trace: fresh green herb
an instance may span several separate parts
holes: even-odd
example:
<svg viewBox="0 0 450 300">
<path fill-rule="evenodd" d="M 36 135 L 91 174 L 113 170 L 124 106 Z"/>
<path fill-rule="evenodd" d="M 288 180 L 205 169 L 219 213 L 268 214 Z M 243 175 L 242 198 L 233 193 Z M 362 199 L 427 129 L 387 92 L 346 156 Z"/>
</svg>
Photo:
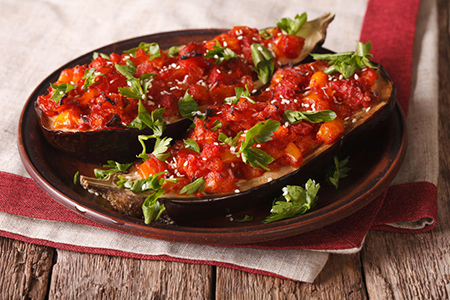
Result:
<svg viewBox="0 0 450 300">
<path fill-rule="evenodd" d="M 279 128 L 280 124 L 279 122 L 271 119 L 268 119 L 267 121 L 259 123 L 254 126 L 247 131 L 246 136 L 244 141 L 241 145 L 239 152 L 244 163 L 248 163 L 255 168 L 262 168 L 269 171 L 268 165 L 275 160 L 268 154 L 262 150 L 250 147 L 255 143 L 262 144 L 270 140 L 273 133 L 275 131 Z"/>
<path fill-rule="evenodd" d="M 134 77 L 136 70 L 136 66 L 131 60 L 127 60 L 126 65 L 116 64 L 115 65 L 116 70 L 120 73 L 127 78 L 128 87 L 119 87 L 118 89 L 121 94 L 126 97 L 134 99 L 145 100 L 147 99 L 147 91 L 151 84 L 152 79 L 157 76 L 157 74 L 151 73 L 142 74 L 140 79 Z"/>
<path fill-rule="evenodd" d="M 348 176 L 348 172 L 351 170 L 348 166 L 347 168 L 346 166 L 349 161 L 349 156 L 344 159 L 340 161 L 339 160 L 337 156 L 334 156 L 334 168 L 327 173 L 327 178 L 329 183 L 335 187 L 337 189 L 339 185 L 339 180 L 340 178 L 344 178 Z"/>
<path fill-rule="evenodd" d="M 136 193 L 143 192 L 150 190 L 156 191 L 162 188 L 162 186 L 166 180 L 163 177 L 159 178 L 162 174 L 167 174 L 167 170 L 166 172 L 160 172 L 146 178 L 135 180 L 136 181 L 126 179 L 126 178 L 118 174 L 119 181 L 115 182 L 119 189 L 124 188 Z"/>
<path fill-rule="evenodd" d="M 132 163 L 121 164 L 112 160 L 108 160 L 107 162 L 108 163 L 103 165 L 103 167 L 108 168 L 110 168 L 106 170 L 98 169 L 94 169 L 94 173 L 97 178 L 102 179 L 106 178 L 107 176 L 111 174 L 120 172 L 124 172 L 130 167 Z"/>
<path fill-rule="evenodd" d="M 178 101 L 178 106 L 180 113 L 183 117 L 186 117 L 192 120 L 196 117 L 201 118 L 199 119 L 204 119 L 204 116 L 201 115 L 199 111 L 199 106 L 197 102 L 195 100 L 188 92 L 188 90 L 186 90 L 185 94 L 182 100 Z"/>
<path fill-rule="evenodd" d="M 136 72 L 136 66 L 131 60 L 127 60 L 125 65 L 119 64 L 116 63 L 115 66 L 116 70 L 128 79 L 132 79 L 136 78 L 134 76 Z"/>
<path fill-rule="evenodd" d="M 315 60 L 320 60 L 329 61 L 329 66 L 324 72 L 327 74 L 331 74 L 334 72 L 340 72 L 346 80 L 364 68 L 369 67 L 373 69 L 377 69 L 377 66 L 370 61 L 370 58 L 374 56 L 369 53 L 371 49 L 371 43 L 370 41 L 366 43 L 357 42 L 357 52 L 348 52 L 333 54 L 311 54 Z"/>
<path fill-rule="evenodd" d="M 254 70 L 258 75 L 259 80 L 264 84 L 268 83 L 270 80 L 274 71 L 274 64 L 273 60 L 274 56 L 273 56 L 272 52 L 262 45 L 254 42 L 251 46 L 252 56 L 253 61 L 255 66 Z"/>
<path fill-rule="evenodd" d="M 80 175 L 79 171 L 77 171 L 74 176 L 73 181 L 73 182 L 76 186 L 78 184 L 80 179 Z"/>
<path fill-rule="evenodd" d="M 138 157 L 144 160 L 144 161 L 149 159 L 149 157 L 147 153 L 145 141 L 154 138 L 156 139 L 153 152 L 151 154 L 153 155 L 160 160 L 163 161 L 169 156 L 169 154 L 163 152 L 166 152 L 170 145 L 172 138 L 167 137 L 161 138 L 157 136 L 153 135 L 140 135 L 139 134 L 138 139 L 141 144 L 143 148 L 143 150 L 141 154 L 137 155 L 137 158 Z"/>
<path fill-rule="evenodd" d="M 156 138 L 162 135 L 166 125 L 163 119 L 163 114 L 166 108 L 157 109 L 151 112 L 151 114 L 147 111 L 141 100 L 139 100 L 138 109 L 138 116 L 126 127 L 132 128 L 136 128 L 140 130 L 144 129 L 144 128 L 148 127 L 153 130 L 153 134 Z"/>
<path fill-rule="evenodd" d="M 165 191 L 164 189 L 160 189 L 160 190 L 148 196 L 144 201 L 142 205 L 142 209 L 144 217 L 144 222 L 148 225 L 151 221 L 156 220 L 157 220 L 165 209 L 165 206 L 160 204 L 160 203 L 157 199 L 162 195 L 163 195 Z"/>
<path fill-rule="evenodd" d="M 127 50 L 122 53 L 133 55 L 131 56 L 136 57 L 136 53 L 137 49 L 143 49 L 146 54 L 150 56 L 148 60 L 153 60 L 153 59 L 161 56 L 160 49 L 159 45 L 156 43 L 149 43 L 141 42 L 138 47 Z"/>
<path fill-rule="evenodd" d="M 219 64 L 224 61 L 232 59 L 237 59 L 237 55 L 235 52 L 228 48 L 224 47 L 222 47 L 220 43 L 216 39 L 216 44 L 213 48 L 213 49 L 207 52 L 204 56 L 207 58 L 215 58 L 216 60 L 215 64 Z"/>
<path fill-rule="evenodd" d="M 268 164 L 269 164 L 274 161 L 274 157 L 273 159 L 269 154 L 262 150 L 254 148 L 248 148 L 241 152 L 241 156 L 244 163 L 250 163 L 250 165 L 254 167 L 259 169 L 261 168 L 267 171 L 269 171 Z"/>
<path fill-rule="evenodd" d="M 161 138 L 157 138 L 155 142 L 154 149 L 152 153 L 152 155 L 153 155 L 161 161 L 165 161 L 170 154 L 169 153 L 165 153 L 168 149 L 172 140 L 173 139 L 169 137 L 168 137 Z"/>
<path fill-rule="evenodd" d="M 226 136 L 223 132 L 219 133 L 218 140 L 223 143 L 229 145 L 230 147 L 234 147 L 238 145 L 237 144 L 239 138 L 243 132 L 244 131 L 240 131 L 234 138 Z"/>
<path fill-rule="evenodd" d="M 291 124 L 295 124 L 305 120 L 312 123 L 324 122 L 328 122 L 333 120 L 337 117 L 336 113 L 331 110 L 313 111 L 298 111 L 286 110 L 284 113 L 284 120 L 290 123 Z"/>
<path fill-rule="evenodd" d="M 224 99 L 224 102 L 227 104 L 236 104 L 238 103 L 240 98 L 244 98 L 250 102 L 250 103 L 255 104 L 255 102 L 254 100 L 250 98 L 250 92 L 247 85 L 245 85 L 245 90 L 241 87 L 236 87 L 235 90 L 235 96 L 228 97 Z"/>
<path fill-rule="evenodd" d="M 276 24 L 282 30 L 284 34 L 292 35 L 296 35 L 302 26 L 306 23 L 307 19 L 307 14 L 305 13 L 300 14 L 302 15 L 296 15 L 294 20 L 293 20 L 289 18 L 282 18 L 281 21 Z"/>
<path fill-rule="evenodd" d="M 193 182 L 185 186 L 181 189 L 180 194 L 184 194 L 184 193 L 188 194 L 192 194 L 198 191 L 199 193 L 203 192 L 204 187 L 205 183 L 203 177 L 201 177 L 199 178 Z"/>
<path fill-rule="evenodd" d="M 179 51 L 180 46 L 174 46 L 170 47 L 168 51 L 168 55 L 171 57 L 176 57 L 177 55 L 178 57 Z"/>
<path fill-rule="evenodd" d="M 288 185 L 282 189 L 283 195 L 275 199 L 273 203 L 271 211 L 271 215 L 266 218 L 262 223 L 268 223 L 284 219 L 291 218 L 298 216 L 305 213 L 314 206 L 318 198 L 317 194 L 321 184 L 316 184 L 314 180 L 309 179 L 305 185 L 305 189 L 299 186 L 292 186 Z"/>
<path fill-rule="evenodd" d="M 186 148 L 191 149 L 197 152 L 198 153 L 200 153 L 200 148 L 197 142 L 189 138 L 184 140 L 184 144 Z"/>
<path fill-rule="evenodd" d="M 93 54 L 92 61 L 93 61 L 99 57 L 99 56 L 105 59 L 109 60 L 111 59 L 109 55 L 103 53 L 95 52 Z"/>
<path fill-rule="evenodd" d="M 233 220 L 236 222 L 249 222 L 253 220 L 253 216 L 244 215 L 246 216 L 243 218 L 239 218 Z"/>
<path fill-rule="evenodd" d="M 221 124 L 220 120 L 215 120 L 213 123 L 214 127 L 210 129 L 213 131 L 217 131 L 218 129 L 222 127 L 222 122 Z"/>
<path fill-rule="evenodd" d="M 50 84 L 53 89 L 54 89 L 53 94 L 50 99 L 54 99 L 57 104 L 63 96 L 64 95 L 68 93 L 72 90 L 75 89 L 75 85 L 74 85 L 67 83 L 62 83 L 58 85 L 50 83 L 52 84 Z"/>
<path fill-rule="evenodd" d="M 82 78 L 82 79 L 86 79 L 85 80 L 83 87 L 86 92 L 90 86 L 95 83 L 95 79 L 99 76 L 101 76 L 105 77 L 105 75 L 95 70 L 95 68 L 87 68 Z"/>
<path fill-rule="evenodd" d="M 263 29 L 259 31 L 259 33 L 261 36 L 262 37 L 265 39 L 270 39 L 272 36 L 273 35 L 269 33 L 266 29 Z"/>
</svg>

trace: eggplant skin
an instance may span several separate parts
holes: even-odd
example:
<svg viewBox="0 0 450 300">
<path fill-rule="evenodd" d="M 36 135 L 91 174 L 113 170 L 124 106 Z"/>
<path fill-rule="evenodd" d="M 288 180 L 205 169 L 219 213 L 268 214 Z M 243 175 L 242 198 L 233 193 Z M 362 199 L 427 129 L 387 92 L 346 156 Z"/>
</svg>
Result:
<svg viewBox="0 0 450 300">
<path fill-rule="evenodd" d="M 350 120 L 346 123 L 346 132 L 338 141 L 330 145 L 324 144 L 309 152 L 304 158 L 304 164 L 299 168 L 287 167 L 280 172 L 267 172 L 262 176 L 250 181 L 245 182 L 239 187 L 241 192 L 233 194 L 213 195 L 207 195 L 201 198 L 197 198 L 173 194 L 165 194 L 158 200 L 165 205 L 168 215 L 177 222 L 186 221 L 224 215 L 268 203 L 278 196 L 282 188 L 289 184 L 297 185 L 306 181 L 310 178 L 323 178 L 325 169 L 333 164 L 333 157 L 339 153 L 347 153 L 361 145 L 374 143 L 373 136 L 382 133 L 386 130 L 387 120 L 394 110 L 396 102 L 395 96 L 396 92 L 395 86 L 380 64 L 377 73 L 379 78 L 374 89 L 380 95 L 380 101 L 368 111 L 364 110 L 355 115 L 356 121 Z M 85 189 L 96 191 L 109 201 L 115 210 L 121 213 L 137 217 L 141 216 L 140 208 L 145 198 L 144 195 L 134 194 L 130 191 L 118 189 L 114 183 L 116 174 L 109 178 L 111 184 L 107 186 L 104 181 L 100 186 L 96 183 L 97 179 L 81 176 L 80 181 Z M 270 176 L 274 180 L 267 180 Z"/>
<path fill-rule="evenodd" d="M 152 130 L 148 128 L 141 130 L 130 128 L 109 129 L 97 131 L 73 131 L 53 130 L 48 127 L 46 117 L 40 108 L 36 105 L 35 110 L 38 117 L 40 128 L 46 140 L 54 147 L 85 162 L 98 163 L 103 163 L 108 160 L 112 160 L 122 162 L 130 162 L 136 160 L 136 154 L 142 152 L 142 146 L 138 140 L 138 135 L 149 135 L 153 134 Z M 181 119 L 178 121 L 167 125 L 163 135 L 177 139 L 181 138 L 190 125 L 189 119 Z M 148 142 L 148 147 L 153 147 L 152 143 L 153 139 Z"/>
</svg>

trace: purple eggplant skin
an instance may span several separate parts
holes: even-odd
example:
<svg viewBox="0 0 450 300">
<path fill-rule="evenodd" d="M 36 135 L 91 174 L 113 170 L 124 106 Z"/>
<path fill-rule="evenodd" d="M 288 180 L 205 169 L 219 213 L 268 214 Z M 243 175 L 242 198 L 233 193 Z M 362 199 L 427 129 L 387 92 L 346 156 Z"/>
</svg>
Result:
<svg viewBox="0 0 450 300">
<path fill-rule="evenodd" d="M 35 110 L 38 117 L 40 128 L 46 140 L 54 147 L 64 152 L 68 155 L 73 156 L 83 161 L 93 163 L 104 163 L 108 160 L 112 160 L 120 162 L 131 162 L 136 159 L 136 155 L 142 151 L 142 146 L 138 139 L 138 135 L 149 135 L 153 134 L 152 130 L 148 128 L 140 130 L 133 128 L 125 128 L 109 129 L 98 131 L 73 131 L 53 130 L 48 128 L 45 123 L 45 116 L 40 108 L 35 105 Z M 192 122 L 188 119 L 181 119 L 178 121 L 167 125 L 163 135 L 177 139 L 181 138 Z M 154 139 L 150 139 L 147 144 L 150 150 L 153 147 Z"/>
</svg>

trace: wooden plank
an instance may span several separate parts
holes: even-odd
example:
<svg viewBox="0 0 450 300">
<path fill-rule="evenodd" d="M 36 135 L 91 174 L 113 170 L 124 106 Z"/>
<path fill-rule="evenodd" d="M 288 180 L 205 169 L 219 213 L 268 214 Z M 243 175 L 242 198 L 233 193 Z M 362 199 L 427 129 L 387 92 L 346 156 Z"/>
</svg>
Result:
<svg viewBox="0 0 450 300">
<path fill-rule="evenodd" d="M 396 234 L 383 232 L 373 232 L 367 237 L 365 246 L 362 255 L 368 293 L 371 299 L 450 299 L 450 235 L 448 230 L 450 226 L 449 205 L 450 193 L 450 154 L 448 150 L 450 146 L 449 132 L 450 128 L 449 116 L 450 112 L 450 74 L 449 70 L 450 62 L 449 45 L 450 29 L 449 25 L 450 15 L 448 0 L 438 0 L 439 20 L 439 74 L 440 82 L 439 86 L 440 112 L 439 128 L 440 148 L 440 171 L 438 185 L 438 205 L 439 209 L 438 226 L 431 232 L 415 235 Z"/>
<path fill-rule="evenodd" d="M 212 292 L 212 267 L 203 265 L 195 265 L 172 262 L 152 261 L 92 254 L 86 254 L 57 249 L 58 258 L 53 270 L 49 295 L 49 299 L 210 299 Z"/>
<path fill-rule="evenodd" d="M 39 246 L 5 238 L 0 238 L 0 275 L 0 299 L 45 299 L 48 289 L 48 285 L 52 264 L 54 249 L 42 246 Z"/>
<path fill-rule="evenodd" d="M 249 273 L 241 271 L 223 268 L 217 268 L 216 297 L 217 300 L 230 299 L 292 299 L 367 299 L 366 293 L 362 276 L 360 258 L 359 254 L 352 255 L 331 255 L 325 267 L 313 284 L 302 283 L 259 275 Z"/>
</svg>

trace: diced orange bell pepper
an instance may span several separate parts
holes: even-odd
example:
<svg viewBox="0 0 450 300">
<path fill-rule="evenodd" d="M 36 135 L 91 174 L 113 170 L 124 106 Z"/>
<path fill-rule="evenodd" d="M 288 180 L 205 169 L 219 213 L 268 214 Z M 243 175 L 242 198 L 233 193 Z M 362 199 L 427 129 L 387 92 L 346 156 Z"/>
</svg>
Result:
<svg viewBox="0 0 450 300">
<path fill-rule="evenodd" d="M 301 164 L 302 160 L 302 153 L 300 149 L 292 142 L 290 142 L 286 147 L 284 150 L 284 153 L 290 162 L 292 166 L 298 166 Z"/>
<path fill-rule="evenodd" d="M 72 110 L 68 110 L 59 114 L 55 119 L 53 125 L 54 129 L 66 128 L 75 129 L 84 122 L 80 121 L 80 117 Z"/>
<path fill-rule="evenodd" d="M 224 151 L 219 154 L 220 159 L 226 164 L 228 163 L 237 162 L 241 161 L 241 159 L 230 151 L 229 149 L 224 149 Z"/>
<path fill-rule="evenodd" d="M 328 122 L 323 123 L 317 133 L 316 137 L 320 140 L 327 144 L 330 144 L 334 142 L 344 133 L 345 129 L 344 124 L 341 118 L 338 117 L 333 120 Z"/>
<path fill-rule="evenodd" d="M 312 76 L 310 82 L 310 87 L 312 88 L 314 87 L 319 88 L 324 87 L 328 80 L 328 75 L 321 71 L 316 71 Z"/>
</svg>

